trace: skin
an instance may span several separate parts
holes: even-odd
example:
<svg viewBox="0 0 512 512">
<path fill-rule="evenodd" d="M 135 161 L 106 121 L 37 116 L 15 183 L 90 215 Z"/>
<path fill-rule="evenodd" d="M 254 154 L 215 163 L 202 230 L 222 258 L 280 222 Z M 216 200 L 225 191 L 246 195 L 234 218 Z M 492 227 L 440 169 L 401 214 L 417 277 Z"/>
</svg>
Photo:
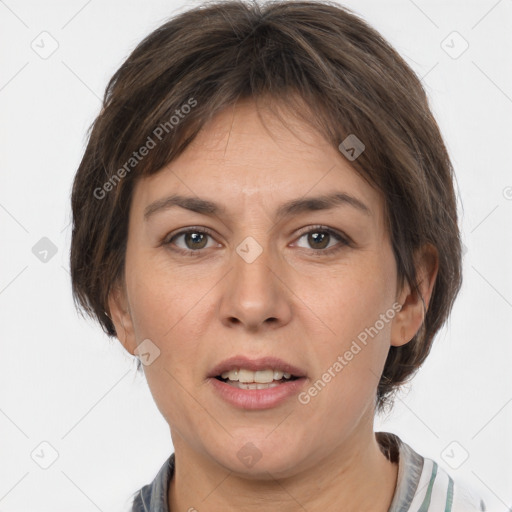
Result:
<svg viewBox="0 0 512 512">
<path fill-rule="evenodd" d="M 176 470 L 169 489 L 170 510 L 227 511 L 387 511 L 395 491 L 398 466 L 388 461 L 379 449 L 373 430 L 376 390 L 389 347 L 407 343 L 419 329 L 425 317 L 421 298 L 406 285 L 398 290 L 396 263 L 385 227 L 383 196 L 358 175 L 348 161 L 309 126 L 284 110 L 285 126 L 260 106 L 261 119 L 253 100 L 245 100 L 223 111 L 208 124 L 183 154 L 156 174 L 137 182 L 131 204 L 124 281 L 113 288 L 109 298 L 110 314 L 121 342 L 131 354 L 136 354 L 137 344 L 149 338 L 161 353 L 144 371 L 154 400 L 169 425 L 176 459 Z M 403 308 L 308 404 L 301 404 L 295 395 L 277 407 L 258 411 L 238 409 L 223 401 L 214 391 L 206 375 L 216 364 L 238 353 L 251 357 L 276 356 L 302 369 L 307 375 L 304 390 L 321 377 L 362 331 L 375 323 L 397 301 Z M 355 196 L 371 210 L 368 215 L 347 204 L 330 209 L 304 212 L 279 220 L 273 214 L 284 201 L 330 193 L 336 190 Z M 204 215 L 177 206 L 155 214 L 144 222 L 144 209 L 152 202 L 174 193 L 205 198 L 225 206 L 226 215 Z M 420 289 L 427 306 L 439 266 L 434 248 L 427 246 L 417 256 Z M 262 252 L 251 264 L 240 257 L 235 248 L 248 236 L 262 247 Z M 166 245 L 178 230 L 192 226 L 209 228 L 214 235 L 195 241 L 180 235 Z M 237 457 L 238 451 L 249 441 L 260 451 L 261 459 L 249 468 Z M 325 233 L 314 226 L 319 224 L 350 238 L 351 246 L 332 236 L 322 243 L 306 233 Z M 199 255 L 184 255 L 179 250 L 195 250 Z"/>
</svg>

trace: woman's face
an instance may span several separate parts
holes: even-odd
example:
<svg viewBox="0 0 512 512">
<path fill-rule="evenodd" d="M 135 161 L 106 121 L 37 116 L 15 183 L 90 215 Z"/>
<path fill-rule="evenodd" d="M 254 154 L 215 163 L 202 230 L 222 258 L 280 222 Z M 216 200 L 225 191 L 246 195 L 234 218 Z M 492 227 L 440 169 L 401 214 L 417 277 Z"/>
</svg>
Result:
<svg viewBox="0 0 512 512">
<path fill-rule="evenodd" d="M 131 206 L 126 258 L 125 286 L 121 295 L 121 321 L 116 321 L 118 336 L 132 353 L 139 353 L 154 401 L 170 426 L 175 449 L 186 450 L 237 473 L 255 476 L 266 472 L 283 477 L 313 466 L 335 453 L 351 453 L 372 434 L 376 389 L 394 333 L 397 295 L 395 258 L 384 225 L 382 197 L 352 169 L 348 161 L 308 126 L 287 114 L 284 118 L 294 134 L 273 117 L 265 115 L 264 127 L 252 101 L 244 101 L 218 115 L 198 136 L 181 156 L 156 174 L 137 183 Z M 272 387 L 246 390 L 216 379 L 223 362 L 236 356 L 250 361 L 233 361 L 229 368 L 258 369 L 263 373 L 238 372 L 242 380 L 273 380 Z M 289 364 L 301 378 L 289 383 L 276 383 L 282 376 L 265 370 L 284 370 Z M 189 197 L 189 208 L 168 202 L 166 207 L 154 208 L 171 196 Z M 201 200 L 214 204 L 216 210 L 199 208 Z M 312 201 L 338 194 L 338 200 Z M 283 362 L 273 361 L 256 361 L 263 358 L 277 358 Z"/>
</svg>

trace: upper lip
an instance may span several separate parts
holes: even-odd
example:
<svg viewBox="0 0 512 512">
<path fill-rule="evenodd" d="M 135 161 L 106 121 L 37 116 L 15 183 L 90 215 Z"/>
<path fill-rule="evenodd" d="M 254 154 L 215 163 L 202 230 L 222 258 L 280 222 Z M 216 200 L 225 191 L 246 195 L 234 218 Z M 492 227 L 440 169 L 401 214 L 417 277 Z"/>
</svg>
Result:
<svg viewBox="0 0 512 512">
<path fill-rule="evenodd" d="M 224 372 L 242 368 L 254 371 L 269 369 L 279 370 L 297 377 L 305 377 L 305 372 L 299 368 L 286 362 L 281 359 L 271 356 L 259 358 L 251 359 L 245 356 L 237 355 L 223 361 L 216 365 L 210 372 L 208 377 L 216 377 L 220 375 Z"/>
</svg>

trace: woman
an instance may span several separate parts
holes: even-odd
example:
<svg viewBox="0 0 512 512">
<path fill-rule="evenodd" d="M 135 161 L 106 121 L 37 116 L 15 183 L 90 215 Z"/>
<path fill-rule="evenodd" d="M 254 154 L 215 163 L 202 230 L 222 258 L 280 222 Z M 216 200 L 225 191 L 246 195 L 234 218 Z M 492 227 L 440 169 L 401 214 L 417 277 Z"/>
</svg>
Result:
<svg viewBox="0 0 512 512">
<path fill-rule="evenodd" d="M 71 269 L 75 300 L 112 336 L 116 336 L 130 353 L 138 357 L 157 406 L 169 424 L 174 450 L 154 479 L 134 495 L 133 511 L 303 510 L 314 511 L 485 511 L 485 506 L 432 461 L 418 454 L 394 434 L 373 431 L 374 414 L 392 402 L 393 393 L 421 367 L 435 336 L 447 318 L 461 285 L 461 250 L 451 163 L 421 84 L 402 58 L 366 23 L 347 10 L 330 3 L 285 1 L 261 5 L 231 1 L 204 5 L 180 14 L 146 37 L 112 78 L 74 182 Z"/>
</svg>

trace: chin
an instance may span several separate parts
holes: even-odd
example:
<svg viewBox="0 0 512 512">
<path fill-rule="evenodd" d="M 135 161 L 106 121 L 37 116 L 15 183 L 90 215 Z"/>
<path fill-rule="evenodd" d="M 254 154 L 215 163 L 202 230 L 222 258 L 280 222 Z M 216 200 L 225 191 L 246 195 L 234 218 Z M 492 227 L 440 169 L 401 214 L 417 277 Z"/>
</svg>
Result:
<svg viewBox="0 0 512 512">
<path fill-rule="evenodd" d="M 260 439 L 256 438 L 252 441 L 245 439 L 241 441 L 233 441 L 227 449 L 218 454 L 212 454 L 215 458 L 225 469 L 245 478 L 259 480 L 268 480 L 270 477 L 279 478 L 290 476 L 296 472 L 299 461 L 297 455 L 301 449 L 288 443 L 277 447 L 271 443 L 264 436 Z"/>
</svg>

